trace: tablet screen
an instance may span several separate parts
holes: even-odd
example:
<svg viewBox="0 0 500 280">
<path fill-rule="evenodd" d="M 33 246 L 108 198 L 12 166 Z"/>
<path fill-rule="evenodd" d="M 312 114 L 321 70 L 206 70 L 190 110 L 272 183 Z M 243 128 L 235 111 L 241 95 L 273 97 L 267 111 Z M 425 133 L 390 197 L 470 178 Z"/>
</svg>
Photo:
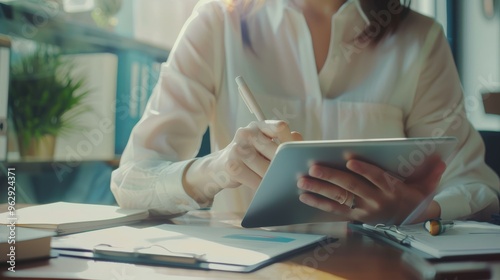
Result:
<svg viewBox="0 0 500 280">
<path fill-rule="evenodd" d="M 420 164 L 430 155 L 436 153 L 446 162 L 454 150 L 457 141 L 456 137 L 441 137 L 439 138 L 407 138 L 385 139 L 342 140 L 320 141 L 301 141 L 284 143 L 280 145 L 275 156 L 262 180 L 242 221 L 242 227 L 257 227 L 287 225 L 292 224 L 325 222 L 342 220 L 334 215 L 306 205 L 299 200 L 300 191 L 297 187 L 297 179 L 308 173 L 309 168 L 314 162 L 344 170 L 347 170 L 345 166 L 348 158 L 356 158 L 374 164 L 389 172 L 394 176 L 403 179 L 411 175 Z"/>
</svg>

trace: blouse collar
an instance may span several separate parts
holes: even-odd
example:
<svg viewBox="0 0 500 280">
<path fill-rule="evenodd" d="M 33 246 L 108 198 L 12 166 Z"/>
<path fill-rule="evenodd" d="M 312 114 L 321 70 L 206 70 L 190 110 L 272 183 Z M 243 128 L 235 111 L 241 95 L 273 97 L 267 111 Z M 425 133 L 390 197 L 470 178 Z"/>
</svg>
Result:
<svg viewBox="0 0 500 280">
<path fill-rule="evenodd" d="M 339 30 L 342 34 L 342 38 L 347 41 L 355 39 L 360 33 L 370 22 L 367 16 L 362 8 L 359 0 L 349 0 L 341 6 L 338 12 L 333 15 L 334 26 L 335 30 Z M 278 31 L 277 30 L 284 19 L 284 14 L 288 12 L 297 13 L 301 13 L 291 2 L 291 0 L 267 0 L 265 4 L 268 18 L 274 33 Z"/>
</svg>

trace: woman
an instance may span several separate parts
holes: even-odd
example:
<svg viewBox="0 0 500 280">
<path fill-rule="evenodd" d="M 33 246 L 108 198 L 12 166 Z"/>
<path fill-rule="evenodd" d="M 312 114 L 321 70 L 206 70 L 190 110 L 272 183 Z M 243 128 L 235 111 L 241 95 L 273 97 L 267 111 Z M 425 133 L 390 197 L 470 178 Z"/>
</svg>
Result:
<svg viewBox="0 0 500 280">
<path fill-rule="evenodd" d="M 380 180 L 384 171 L 375 166 L 352 160 L 346 165 L 354 174 L 315 165 L 311 167 L 309 177 L 298 179 L 298 188 L 308 191 L 299 197 L 304 203 L 350 220 L 367 222 L 402 223 L 430 194 L 432 199 L 412 222 L 438 217 L 446 219 L 465 218 L 488 218 L 491 213 L 498 211 L 498 178 L 483 162 L 484 148 L 480 137 L 465 117 L 460 83 L 447 42 L 439 25 L 431 19 L 409 10 L 396 0 L 377 1 L 363 0 L 340 1 L 322 0 L 216 1 L 212 0 L 200 3 L 184 27 L 167 61 L 162 67 L 160 78 L 142 119 L 133 130 L 119 168 L 113 172 L 111 188 L 121 207 L 149 208 L 169 213 L 181 212 L 212 205 L 214 209 L 245 211 L 278 146 L 271 139 L 276 138 L 281 142 L 301 140 L 456 136 L 459 142 L 455 157 L 445 165 L 440 159 L 432 158 L 406 182 Z M 276 121 L 256 122 L 239 96 L 235 79 L 239 75 L 244 76 L 268 118 Z M 211 132 L 211 154 L 201 158 L 194 158 L 208 124 Z"/>
</svg>

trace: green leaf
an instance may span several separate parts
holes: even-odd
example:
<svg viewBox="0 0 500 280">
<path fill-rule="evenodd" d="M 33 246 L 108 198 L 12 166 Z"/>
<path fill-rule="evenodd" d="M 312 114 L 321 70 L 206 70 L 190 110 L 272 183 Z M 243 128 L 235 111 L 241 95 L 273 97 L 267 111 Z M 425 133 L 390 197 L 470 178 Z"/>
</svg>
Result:
<svg viewBox="0 0 500 280">
<path fill-rule="evenodd" d="M 75 77 L 70 74 L 75 65 L 69 59 L 63 59 L 59 49 L 49 45 L 40 45 L 31 53 L 22 55 L 20 59 L 11 63 L 11 72 L 10 87 L 12 92 L 9 99 L 9 105 L 14 121 L 14 125 L 20 138 L 21 145 L 28 145 L 31 138 L 40 138 L 47 134 L 57 135 L 75 126 L 79 115 L 89 111 L 90 107 L 84 104 L 86 98 L 91 91 L 83 89 L 87 82 L 84 77 Z"/>
</svg>

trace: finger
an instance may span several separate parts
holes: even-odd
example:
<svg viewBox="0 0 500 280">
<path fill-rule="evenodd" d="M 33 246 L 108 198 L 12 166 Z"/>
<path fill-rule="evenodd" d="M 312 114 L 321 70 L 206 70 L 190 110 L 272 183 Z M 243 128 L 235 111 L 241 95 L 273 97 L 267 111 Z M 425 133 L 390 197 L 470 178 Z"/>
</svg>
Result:
<svg viewBox="0 0 500 280">
<path fill-rule="evenodd" d="M 261 177 L 263 177 L 269 166 L 270 160 L 264 157 L 261 153 L 256 150 L 255 146 L 252 145 L 252 143 L 245 144 L 241 143 L 236 143 L 233 147 L 231 151 L 231 156 L 230 158 L 234 160 L 243 162 L 245 165 L 247 167 Z"/>
<path fill-rule="evenodd" d="M 435 180 L 439 179 L 446 168 L 446 164 L 442 160 L 439 155 L 433 154 L 428 157 L 419 165 L 415 167 L 415 171 L 408 177 L 408 182 L 417 181 L 421 182 L 424 177 L 428 183 L 434 182 Z"/>
<path fill-rule="evenodd" d="M 371 200 L 376 194 L 373 187 L 367 184 L 367 182 L 356 175 L 333 168 L 328 167 L 317 164 L 315 164 L 310 167 L 309 172 L 309 176 L 317 178 L 329 182 L 350 192 L 366 200 Z"/>
<path fill-rule="evenodd" d="M 269 166 L 270 162 L 270 160 L 266 158 L 261 154 L 252 146 L 248 146 L 245 151 L 240 152 L 246 156 L 241 156 L 241 159 L 245 164 L 248 168 L 254 172 L 262 178 L 266 172 Z"/>
<path fill-rule="evenodd" d="M 288 142 L 293 140 L 292 134 L 290 129 L 288 123 L 282 120 L 267 120 L 263 122 L 256 122 L 256 123 L 261 131 L 268 137 L 272 139 L 274 138 L 278 139 L 281 143 Z"/>
<path fill-rule="evenodd" d="M 360 175 L 369 181 L 376 186 L 381 190 L 388 193 L 393 193 L 396 187 L 402 184 L 401 180 L 391 175 L 391 174 L 375 165 L 365 162 L 358 160 L 352 159 L 347 161 L 346 167 L 350 170 Z"/>
<path fill-rule="evenodd" d="M 424 176 L 421 182 L 419 182 L 426 194 L 430 194 L 435 191 L 440 181 L 443 174 L 446 169 L 446 165 L 443 161 L 439 160 L 439 161 L 434 164 L 433 163 L 432 169 L 428 172 L 426 176 Z"/>
<path fill-rule="evenodd" d="M 259 130 L 258 130 L 256 135 L 255 136 L 251 138 L 252 143 L 257 151 L 270 161 L 274 158 L 276 151 L 278 147 L 278 144 Z"/>
<path fill-rule="evenodd" d="M 225 170 L 229 178 L 233 178 L 233 180 L 241 184 L 249 187 L 253 189 L 257 189 L 260 184 L 262 177 L 257 174 L 251 169 L 243 162 L 235 159 L 232 159 L 227 162 L 225 166 Z M 221 177 L 223 176 L 218 176 Z"/>
<path fill-rule="evenodd" d="M 424 159 L 421 163 L 413 167 L 414 169 L 412 173 L 408 177 L 405 181 L 405 183 L 418 185 L 419 189 L 423 194 L 427 195 L 431 195 L 435 191 L 438 186 L 440 181 L 443 174 L 446 169 L 446 164 L 442 160 L 440 156 L 436 154 L 432 154 Z"/>
<path fill-rule="evenodd" d="M 250 169 L 247 170 L 246 169 L 238 179 L 240 180 L 238 180 L 242 185 L 247 186 L 254 190 L 257 190 L 259 186 L 262 179 L 262 177 L 261 177 Z"/>
<path fill-rule="evenodd" d="M 342 216 L 348 216 L 351 210 L 350 208 L 331 200 L 311 193 L 304 193 L 299 196 L 299 200 L 303 203 L 310 206 L 321 210 L 327 212 Z"/>
<path fill-rule="evenodd" d="M 247 127 L 238 129 L 235 135 L 234 143 L 239 146 L 238 150 L 242 149 L 243 151 L 248 150 L 249 154 L 241 153 L 241 156 L 254 156 L 253 152 L 253 148 L 246 147 L 250 145 L 256 149 L 265 157 L 270 160 L 274 157 L 278 144 L 274 142 L 259 129 L 258 122 L 251 122 Z"/>
<path fill-rule="evenodd" d="M 296 131 L 293 131 L 291 132 L 293 141 L 303 141 L 303 137 L 300 133 Z"/>
<path fill-rule="evenodd" d="M 298 179 L 297 185 L 300 189 L 309 192 L 317 194 L 335 201 L 340 204 L 344 204 L 347 201 L 349 194 L 345 189 L 341 188 L 330 183 L 322 180 L 318 180 L 313 178 L 307 177 L 302 177 Z"/>
</svg>

